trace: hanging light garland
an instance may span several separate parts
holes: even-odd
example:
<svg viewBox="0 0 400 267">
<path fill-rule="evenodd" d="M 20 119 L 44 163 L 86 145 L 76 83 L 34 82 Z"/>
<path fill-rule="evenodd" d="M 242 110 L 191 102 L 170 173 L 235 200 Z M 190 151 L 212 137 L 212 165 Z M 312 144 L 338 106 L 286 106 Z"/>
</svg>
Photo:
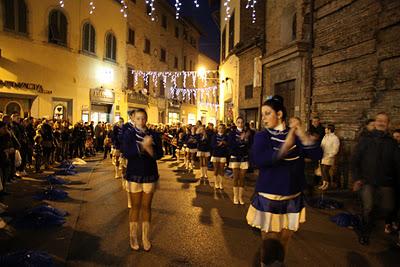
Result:
<svg viewBox="0 0 400 267">
<path fill-rule="evenodd" d="M 195 7 L 198 8 L 199 7 L 198 0 L 194 0 Z"/>
<path fill-rule="evenodd" d="M 89 14 L 93 14 L 95 9 L 95 6 L 94 1 L 90 1 L 89 4 Z"/>
<path fill-rule="evenodd" d="M 209 74 L 213 74 L 219 71 L 216 70 L 196 71 L 160 71 L 162 72 L 155 71 L 151 71 L 131 70 L 132 75 L 133 73 L 134 83 L 136 87 L 140 78 L 146 81 L 149 81 L 149 76 L 153 82 L 154 86 L 157 87 L 157 83 L 160 77 L 162 81 L 165 88 L 166 86 L 167 80 L 170 79 L 172 84 L 176 89 L 178 79 L 182 79 L 183 83 L 183 87 L 186 87 L 189 78 L 192 82 L 194 88 L 197 79 L 201 79 L 207 87 L 207 78 Z"/>
<path fill-rule="evenodd" d="M 155 21 L 154 14 L 155 9 L 154 4 L 154 0 L 146 0 L 146 4 L 150 6 L 150 12 L 148 14 L 151 18 L 152 21 Z"/>
<path fill-rule="evenodd" d="M 189 101 L 193 95 L 194 99 L 195 98 L 199 97 L 199 103 L 204 106 L 211 107 L 215 107 L 216 103 L 207 101 L 209 99 L 211 99 L 215 98 L 218 87 L 216 86 L 210 86 L 212 87 L 198 88 L 180 88 L 172 87 L 169 89 L 168 96 L 169 99 L 177 99 L 183 101 Z"/>
<path fill-rule="evenodd" d="M 65 5 L 64 0 L 60 0 L 59 3 L 61 8 L 64 8 L 64 3 Z"/>
<path fill-rule="evenodd" d="M 176 19 L 179 19 L 180 13 L 181 4 L 180 0 L 176 0 L 175 3 L 176 15 Z"/>
<path fill-rule="evenodd" d="M 224 3 L 225 10 L 226 12 L 225 17 L 225 21 L 226 21 L 231 17 L 230 12 L 230 0 L 225 0 Z"/>
<path fill-rule="evenodd" d="M 256 11 L 255 6 L 257 2 L 257 0 L 248 0 L 246 7 L 246 9 L 252 8 L 252 23 L 254 24 L 256 21 Z"/>
<path fill-rule="evenodd" d="M 127 7 L 128 9 L 126 2 L 126 0 L 120 0 L 121 6 L 120 12 L 124 14 L 123 15 L 126 19 L 127 15 Z"/>
</svg>

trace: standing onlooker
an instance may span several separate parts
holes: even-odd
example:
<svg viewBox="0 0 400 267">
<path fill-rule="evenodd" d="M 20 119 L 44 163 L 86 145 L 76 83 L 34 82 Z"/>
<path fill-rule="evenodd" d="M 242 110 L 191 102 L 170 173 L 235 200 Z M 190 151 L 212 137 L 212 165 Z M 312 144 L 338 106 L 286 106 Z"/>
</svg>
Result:
<svg viewBox="0 0 400 267">
<path fill-rule="evenodd" d="M 98 151 L 102 151 L 103 149 L 103 128 L 101 122 L 99 121 L 95 127 L 94 131 L 95 135 L 96 143 L 96 150 Z"/>
<path fill-rule="evenodd" d="M 0 121 L 0 141 L 1 139 L 0 146 L 0 179 L 2 190 L 0 190 L 1 193 L 6 192 L 6 182 L 9 182 L 11 178 L 12 172 L 12 160 L 15 160 L 11 157 L 13 156 L 15 151 L 14 148 L 11 134 L 7 127 L 6 123 L 2 121 Z"/>
<path fill-rule="evenodd" d="M 382 112 L 377 114 L 375 118 L 375 129 L 369 134 L 361 136 L 355 148 L 352 162 L 353 164 L 353 178 L 354 182 L 353 187 L 353 191 L 359 191 L 363 205 L 363 215 L 362 226 L 359 238 L 359 242 L 364 245 L 369 244 L 369 238 L 374 219 L 373 215 L 377 211 L 382 211 L 385 216 L 385 232 L 390 232 L 393 220 L 394 198 L 394 190 L 400 174 L 400 151 L 397 144 L 391 137 L 388 132 L 389 118 L 387 114 Z M 378 206 L 381 210 L 376 210 Z"/>
<path fill-rule="evenodd" d="M 35 160 L 35 171 L 36 173 L 40 173 L 41 172 L 42 160 L 43 156 L 42 141 L 42 137 L 39 132 L 38 133 L 34 138 L 34 144 L 33 148 Z"/>
<path fill-rule="evenodd" d="M 24 120 L 25 124 L 25 129 L 27 136 L 28 144 L 27 148 L 28 152 L 27 157 L 27 163 L 30 165 L 32 165 L 33 148 L 34 144 L 34 138 L 36 134 L 35 127 L 34 129 L 33 123 L 33 119 L 34 118 L 30 117 Z"/>
<path fill-rule="evenodd" d="M 326 129 L 325 127 L 325 135 L 321 142 L 321 146 L 323 150 L 323 157 L 321 161 L 321 170 L 323 179 L 323 183 L 319 188 L 322 190 L 326 190 L 330 183 L 335 187 L 334 181 L 332 179 L 330 172 L 335 163 L 335 157 L 339 151 L 340 143 L 339 138 L 335 135 L 334 130 L 335 132 L 335 126 L 329 123 Z"/>
<path fill-rule="evenodd" d="M 40 129 L 42 140 L 43 155 L 45 167 L 47 169 L 51 163 L 51 154 L 53 150 L 54 146 L 53 141 L 54 143 L 54 138 L 51 126 L 50 125 L 45 118 L 42 122 Z"/>
<path fill-rule="evenodd" d="M 320 119 L 318 116 L 314 116 L 312 119 L 311 124 L 309 128 L 309 134 L 310 134 L 316 137 L 318 142 L 321 142 L 325 134 L 325 130 L 323 126 L 321 124 Z"/>
<path fill-rule="evenodd" d="M 24 176 L 26 175 L 25 168 L 27 160 L 27 142 L 28 144 L 27 136 L 25 130 L 25 128 L 21 125 L 20 121 L 20 117 L 19 113 L 13 113 L 11 116 L 11 124 L 10 122 L 11 131 L 15 138 L 18 140 L 19 144 L 18 150 L 19 150 L 21 158 L 22 159 L 21 164 L 17 169 L 16 175 L 19 176 Z"/>
<path fill-rule="evenodd" d="M 396 129 L 395 131 L 394 129 L 393 136 L 393 137 L 397 143 L 400 149 L 400 129 Z"/>
</svg>

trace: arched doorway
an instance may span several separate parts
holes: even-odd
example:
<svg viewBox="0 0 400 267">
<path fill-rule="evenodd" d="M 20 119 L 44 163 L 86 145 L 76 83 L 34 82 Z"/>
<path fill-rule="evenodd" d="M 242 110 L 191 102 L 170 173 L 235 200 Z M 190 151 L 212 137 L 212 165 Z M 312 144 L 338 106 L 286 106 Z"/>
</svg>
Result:
<svg viewBox="0 0 400 267">
<path fill-rule="evenodd" d="M 9 101 L 11 102 L 7 103 L 5 111 L 6 111 L 6 114 L 10 115 L 14 113 L 18 113 L 21 117 L 23 111 L 21 105 L 17 102 L 13 101 Z"/>
</svg>

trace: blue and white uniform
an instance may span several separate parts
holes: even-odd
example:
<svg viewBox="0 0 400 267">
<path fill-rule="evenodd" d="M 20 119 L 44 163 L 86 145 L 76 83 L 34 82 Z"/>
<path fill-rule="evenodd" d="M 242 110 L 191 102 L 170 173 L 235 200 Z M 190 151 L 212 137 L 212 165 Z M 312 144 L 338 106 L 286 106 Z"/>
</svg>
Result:
<svg viewBox="0 0 400 267">
<path fill-rule="evenodd" d="M 124 128 L 122 140 L 122 149 L 124 157 L 127 159 L 127 166 L 126 173 L 124 177 L 126 181 L 125 188 L 128 192 L 134 193 L 141 192 L 149 193 L 155 191 L 155 186 L 159 178 L 158 170 L 156 161 L 162 157 L 163 155 L 161 140 L 160 136 L 155 132 L 147 130 L 142 131 L 130 124 Z M 153 139 L 153 146 L 154 156 L 150 156 L 147 152 L 144 151 L 140 144 L 143 140 L 145 136 L 151 136 Z"/>
<path fill-rule="evenodd" d="M 265 232 L 279 232 L 283 229 L 287 229 L 297 231 L 300 223 L 305 222 L 305 210 L 304 201 L 302 193 L 305 185 L 304 165 L 304 158 L 309 158 L 313 160 L 320 160 L 322 156 L 322 150 L 318 143 L 303 145 L 296 136 L 295 144 L 284 158 L 278 158 L 279 151 L 284 142 L 289 131 L 286 129 L 281 131 L 272 129 L 265 129 L 255 135 L 254 142 L 252 149 L 252 154 L 255 165 L 259 168 L 259 175 L 255 189 L 255 194 L 252 200 L 246 217 L 248 222 L 251 226 L 259 228 Z"/>
<path fill-rule="evenodd" d="M 228 150 L 228 136 L 225 134 L 220 134 L 218 133 L 213 135 L 211 142 L 212 152 L 211 162 L 217 162 L 226 163 L 229 151 Z M 220 142 L 225 142 L 223 143 Z"/>
<path fill-rule="evenodd" d="M 245 138 L 246 139 L 241 140 L 241 134 L 245 133 L 243 129 L 239 129 L 237 128 L 229 134 L 228 139 L 230 152 L 231 158 L 230 156 L 229 167 L 232 168 L 248 169 L 249 164 L 248 163 L 249 157 L 248 153 L 249 147 L 249 140 Z"/>
<path fill-rule="evenodd" d="M 197 155 L 199 157 L 210 157 L 210 141 L 207 135 L 198 135 L 198 139 L 197 150 L 198 148 Z"/>
<path fill-rule="evenodd" d="M 197 134 L 190 134 L 186 136 L 186 141 L 187 151 L 191 153 L 197 153 L 198 149 L 197 149 L 199 137 Z"/>
</svg>

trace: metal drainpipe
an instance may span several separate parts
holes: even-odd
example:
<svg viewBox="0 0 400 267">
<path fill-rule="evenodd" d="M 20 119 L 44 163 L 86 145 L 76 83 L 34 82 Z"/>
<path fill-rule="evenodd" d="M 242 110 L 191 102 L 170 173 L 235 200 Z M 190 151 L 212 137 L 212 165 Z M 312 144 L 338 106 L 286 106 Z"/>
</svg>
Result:
<svg viewBox="0 0 400 267">
<path fill-rule="evenodd" d="M 308 80 L 309 78 L 309 86 L 308 105 L 307 124 L 307 128 L 311 118 L 312 110 L 313 82 L 313 67 L 312 54 L 314 46 L 314 36 L 313 32 L 314 28 L 314 0 L 310 0 L 310 40 L 308 48 L 308 59 L 309 75 Z"/>
</svg>

